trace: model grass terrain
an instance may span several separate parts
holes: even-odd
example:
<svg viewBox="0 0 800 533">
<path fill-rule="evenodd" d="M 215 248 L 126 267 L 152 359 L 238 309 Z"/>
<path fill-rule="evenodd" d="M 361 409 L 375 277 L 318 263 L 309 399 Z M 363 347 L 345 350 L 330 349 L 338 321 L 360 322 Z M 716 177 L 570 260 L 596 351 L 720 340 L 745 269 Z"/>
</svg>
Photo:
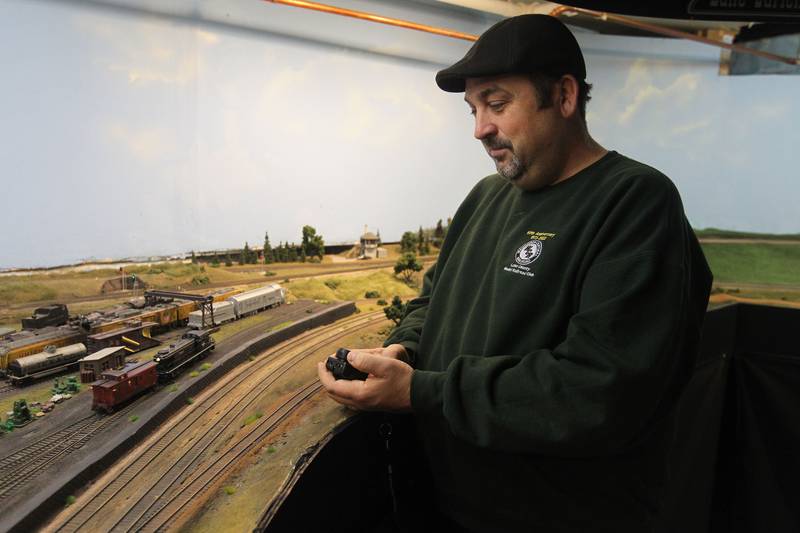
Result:
<svg viewBox="0 0 800 533">
<path fill-rule="evenodd" d="M 271 281 L 283 283 L 288 279 L 303 277 L 320 276 L 374 268 L 380 266 L 389 267 L 398 255 L 397 246 L 389 245 L 387 249 L 390 254 L 386 260 L 357 261 L 338 256 L 326 256 L 321 263 L 284 263 L 237 265 L 228 267 L 178 261 L 125 267 L 125 275 L 133 274 L 151 289 L 174 290 L 205 293 L 216 288 L 262 284 Z M 20 319 L 30 315 L 35 307 L 51 302 L 66 303 L 72 315 L 85 313 L 128 300 L 133 296 L 141 296 L 142 290 L 102 294 L 101 287 L 106 280 L 120 277 L 120 271 L 112 268 L 83 271 L 79 268 L 61 268 L 52 270 L 34 271 L 0 275 L 0 326 L 20 327 Z M 309 297 L 320 299 L 348 299 L 308 287 L 304 291 L 317 291 L 318 297 L 297 295 L 302 298 Z"/>
<path fill-rule="evenodd" d="M 766 234 L 747 232 L 738 232 L 711 228 L 696 231 L 714 276 L 714 294 L 725 293 L 736 297 L 757 300 L 796 302 L 800 301 L 800 234 Z"/>
</svg>

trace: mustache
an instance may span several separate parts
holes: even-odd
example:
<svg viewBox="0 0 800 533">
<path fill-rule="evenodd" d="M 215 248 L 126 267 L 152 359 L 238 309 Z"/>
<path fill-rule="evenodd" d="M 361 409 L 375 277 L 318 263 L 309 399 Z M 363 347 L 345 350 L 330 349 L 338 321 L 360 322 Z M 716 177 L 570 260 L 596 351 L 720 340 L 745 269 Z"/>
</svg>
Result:
<svg viewBox="0 0 800 533">
<path fill-rule="evenodd" d="M 499 138 L 495 136 L 483 140 L 482 142 L 484 146 L 487 150 L 506 149 L 513 151 L 512 143 L 508 140 Z"/>
</svg>

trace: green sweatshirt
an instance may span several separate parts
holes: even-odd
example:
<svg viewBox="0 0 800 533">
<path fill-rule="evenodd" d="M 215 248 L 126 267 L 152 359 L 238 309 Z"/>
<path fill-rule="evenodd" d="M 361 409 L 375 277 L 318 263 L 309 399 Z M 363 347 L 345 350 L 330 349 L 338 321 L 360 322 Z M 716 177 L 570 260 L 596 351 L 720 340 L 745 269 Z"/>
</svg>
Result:
<svg viewBox="0 0 800 533">
<path fill-rule="evenodd" d="M 671 414 L 692 370 L 712 277 L 696 238 L 685 217 L 679 194 L 670 180 L 660 172 L 612 151 L 600 160 L 564 182 L 533 192 L 524 192 L 495 174 L 481 180 L 462 203 L 451 223 L 436 265 L 426 273 L 421 295 L 410 302 L 405 317 L 385 344 L 402 343 L 415 359 L 410 399 L 434 477 L 438 505 L 449 518 L 474 531 L 649 531 L 653 526 L 667 472 L 667 453 L 672 437 Z"/>
</svg>

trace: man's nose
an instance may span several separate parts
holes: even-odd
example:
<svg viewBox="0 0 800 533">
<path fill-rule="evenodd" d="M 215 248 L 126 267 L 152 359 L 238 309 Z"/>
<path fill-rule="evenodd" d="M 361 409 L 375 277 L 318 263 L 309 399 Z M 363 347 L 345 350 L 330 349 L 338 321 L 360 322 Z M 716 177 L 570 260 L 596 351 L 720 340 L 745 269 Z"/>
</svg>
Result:
<svg viewBox="0 0 800 533">
<path fill-rule="evenodd" d="M 497 134 L 498 131 L 496 126 L 492 121 L 488 119 L 484 113 L 477 112 L 475 116 L 475 122 L 474 137 L 479 140 L 482 140 L 486 138 Z"/>
</svg>

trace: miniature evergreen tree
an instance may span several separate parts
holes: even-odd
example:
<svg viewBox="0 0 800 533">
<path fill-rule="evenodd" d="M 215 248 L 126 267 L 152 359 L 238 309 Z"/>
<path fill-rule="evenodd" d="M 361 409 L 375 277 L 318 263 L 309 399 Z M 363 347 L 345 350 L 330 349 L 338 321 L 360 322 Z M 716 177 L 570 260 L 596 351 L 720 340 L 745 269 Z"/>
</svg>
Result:
<svg viewBox="0 0 800 533">
<path fill-rule="evenodd" d="M 437 223 L 436 227 L 434 231 L 434 242 L 437 246 L 441 246 L 442 242 L 443 242 L 445 233 L 442 221 L 440 218 Z"/>
<path fill-rule="evenodd" d="M 417 249 L 420 255 L 426 255 L 430 253 L 428 241 L 421 226 L 419 227 L 418 236 Z"/>
<path fill-rule="evenodd" d="M 263 251 L 263 256 L 264 264 L 268 264 L 272 263 L 274 259 L 272 249 L 270 244 L 269 237 L 267 232 L 265 232 L 265 237 Z"/>
</svg>

